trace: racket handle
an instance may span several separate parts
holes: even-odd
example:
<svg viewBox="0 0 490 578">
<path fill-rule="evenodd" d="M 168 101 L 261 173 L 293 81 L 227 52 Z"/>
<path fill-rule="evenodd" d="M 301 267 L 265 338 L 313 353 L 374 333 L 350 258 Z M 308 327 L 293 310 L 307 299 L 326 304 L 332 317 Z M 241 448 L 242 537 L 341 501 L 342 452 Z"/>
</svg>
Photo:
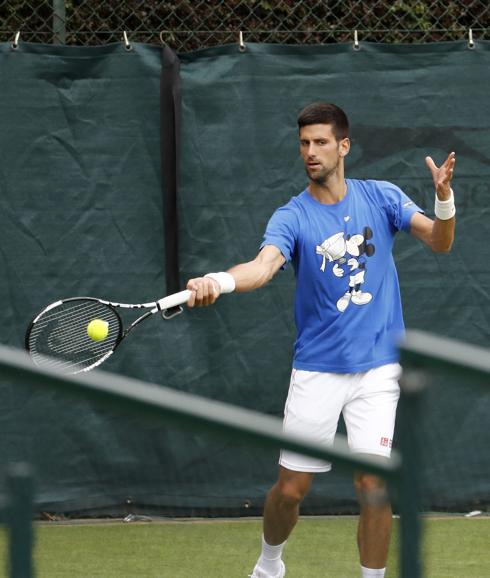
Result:
<svg viewBox="0 0 490 578">
<path fill-rule="evenodd" d="M 185 290 L 180 292 L 167 296 L 159 300 L 157 303 L 161 310 L 166 310 L 186 303 L 191 295 L 191 291 Z"/>
</svg>

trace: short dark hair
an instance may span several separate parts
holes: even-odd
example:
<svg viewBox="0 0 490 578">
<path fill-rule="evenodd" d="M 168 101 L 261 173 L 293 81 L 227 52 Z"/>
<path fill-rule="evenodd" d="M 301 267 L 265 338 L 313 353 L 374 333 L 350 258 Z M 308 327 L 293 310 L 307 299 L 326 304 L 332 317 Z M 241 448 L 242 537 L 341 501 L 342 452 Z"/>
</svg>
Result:
<svg viewBox="0 0 490 578">
<path fill-rule="evenodd" d="M 332 131 L 337 141 L 347 138 L 349 134 L 349 121 L 344 111 L 339 107 L 332 103 L 316 102 L 307 106 L 299 113 L 298 120 L 298 128 L 300 129 L 305 126 L 316 124 L 327 124 L 332 126 Z"/>
</svg>

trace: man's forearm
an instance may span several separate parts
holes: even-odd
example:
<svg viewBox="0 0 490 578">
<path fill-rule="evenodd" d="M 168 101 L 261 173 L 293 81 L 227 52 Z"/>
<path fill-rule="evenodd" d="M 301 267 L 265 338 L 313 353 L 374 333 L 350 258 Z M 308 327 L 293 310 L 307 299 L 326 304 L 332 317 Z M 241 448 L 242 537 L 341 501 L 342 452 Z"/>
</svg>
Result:
<svg viewBox="0 0 490 578">
<path fill-rule="evenodd" d="M 257 289 L 265 285 L 274 276 L 274 271 L 265 264 L 254 261 L 240 264 L 233 267 L 227 271 L 229 273 L 234 277 L 236 285 L 235 290 L 237 292 L 245 292 Z"/>
<path fill-rule="evenodd" d="M 441 220 L 436 217 L 433 224 L 431 244 L 434 251 L 441 252 L 448 252 L 451 248 L 454 240 L 455 226 L 455 217 L 448 220 Z"/>
<path fill-rule="evenodd" d="M 438 186 L 436 191 L 435 206 L 435 214 L 436 216 L 432 232 L 432 246 L 434 251 L 443 252 L 448 252 L 451 248 L 454 239 L 455 223 L 455 213 L 454 194 L 448 182 L 447 184 Z"/>
<path fill-rule="evenodd" d="M 230 268 L 227 272 L 209 273 L 201 277 L 190 279 L 187 284 L 187 288 L 192 292 L 188 302 L 189 307 L 210 305 L 215 302 L 220 293 L 228 293 L 233 291 L 242 292 L 251 291 L 259 288 L 266 284 L 282 266 L 286 260 L 279 249 L 271 245 L 266 245 L 253 261 L 240 264 Z"/>
</svg>

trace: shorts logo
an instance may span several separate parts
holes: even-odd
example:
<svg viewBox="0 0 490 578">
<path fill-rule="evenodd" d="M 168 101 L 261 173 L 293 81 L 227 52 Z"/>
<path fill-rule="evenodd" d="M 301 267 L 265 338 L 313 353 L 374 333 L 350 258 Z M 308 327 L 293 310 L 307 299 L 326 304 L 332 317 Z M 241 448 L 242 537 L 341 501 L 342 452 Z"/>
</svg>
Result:
<svg viewBox="0 0 490 578">
<path fill-rule="evenodd" d="M 391 448 L 392 446 L 392 439 L 385 437 L 381 437 L 380 444 L 382 446 Z"/>
</svg>

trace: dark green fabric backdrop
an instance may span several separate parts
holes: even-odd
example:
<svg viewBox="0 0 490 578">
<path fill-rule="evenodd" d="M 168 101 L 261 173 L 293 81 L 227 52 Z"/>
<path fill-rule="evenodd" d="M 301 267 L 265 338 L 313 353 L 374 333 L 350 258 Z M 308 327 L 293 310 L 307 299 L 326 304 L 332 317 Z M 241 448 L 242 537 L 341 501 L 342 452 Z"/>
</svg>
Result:
<svg viewBox="0 0 490 578">
<path fill-rule="evenodd" d="M 364 45 L 356 53 L 350 45 L 306 46 L 249 45 L 243 54 L 234 45 L 181 55 L 182 119 L 178 206 L 181 280 L 254 258 L 271 212 L 303 189 L 307 181 L 298 154 L 296 115 L 303 106 L 315 100 L 333 101 L 346 110 L 352 125 L 352 149 L 347 162 L 347 176 L 390 180 L 401 187 L 432 216 L 434 192 L 423 158 L 429 153 L 440 163 L 451 149 L 456 151 L 457 238 L 451 255 L 434 255 L 407 235 L 400 235 L 395 250 L 404 301 L 406 325 L 489 346 L 489 269 L 487 260 L 490 120 L 488 97 L 489 44 L 480 42 L 470 51 L 464 42 L 423 45 Z M 129 53 L 120 44 L 101 47 L 63 47 L 23 44 L 15 51 L 7 44 L 0 44 L 0 206 L 1 342 L 21 347 L 28 319 L 44 305 L 61 297 L 87 294 L 125 302 L 148 301 L 166 294 L 160 156 L 160 48 L 135 44 Z M 35 388 L 2 382 L 0 389 L 0 451 L 4 461 L 24 458 L 37 466 L 39 507 L 61 511 L 124 510 L 127 500 L 173 512 L 219 511 L 250 512 L 259 507 L 276 471 L 276 456 L 154 423 L 147 423 Z M 286 395 L 294 334 L 292 307 L 294 280 L 289 268 L 258 293 L 225 296 L 216 307 L 188 312 L 169 322 L 152 319 L 103 368 L 117 372 L 280 416 Z M 320 478 L 307 504 L 314 511 L 337 510 L 354 502 L 347 474 L 336 473 Z M 461 436 L 451 437 L 452 447 L 463 453 L 470 439 L 489 440 L 483 415 L 461 424 Z M 458 422 L 457 406 L 462 384 L 449 384 L 442 398 L 448 413 Z M 472 395 L 470 384 L 463 384 L 471 410 L 488 408 L 488 396 Z M 459 493 L 472 500 L 489 491 L 487 481 L 473 491 L 470 480 Z M 475 476 L 488 479 L 488 462 L 474 450 Z M 440 472 L 428 470 L 432 495 L 436 494 Z M 447 496 L 438 505 L 447 507 L 460 498 Z M 434 428 L 434 440 L 448 437 Z"/>
</svg>

